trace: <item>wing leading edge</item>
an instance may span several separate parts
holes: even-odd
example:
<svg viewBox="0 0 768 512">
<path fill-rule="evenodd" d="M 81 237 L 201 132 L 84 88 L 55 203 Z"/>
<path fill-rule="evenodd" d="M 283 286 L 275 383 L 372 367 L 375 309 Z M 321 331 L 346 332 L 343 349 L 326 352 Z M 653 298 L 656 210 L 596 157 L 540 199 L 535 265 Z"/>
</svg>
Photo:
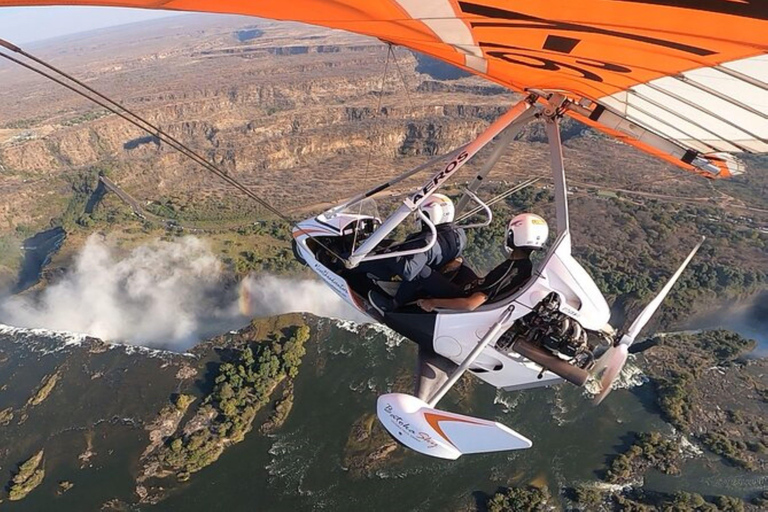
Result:
<svg viewBox="0 0 768 512">
<path fill-rule="evenodd" d="M 0 0 L 0 6 L 49 5 L 101 5 L 239 14 L 310 23 L 376 37 L 435 57 L 522 93 L 530 89 L 558 91 L 577 101 L 589 100 L 599 112 L 576 117 L 620 139 L 682 167 L 712 177 L 734 175 L 742 169 L 728 154 L 768 152 L 768 9 L 761 0 L 551 0 L 543 3 L 524 0 L 308 0 L 247 2 L 242 0 L 69 0 Z"/>
</svg>

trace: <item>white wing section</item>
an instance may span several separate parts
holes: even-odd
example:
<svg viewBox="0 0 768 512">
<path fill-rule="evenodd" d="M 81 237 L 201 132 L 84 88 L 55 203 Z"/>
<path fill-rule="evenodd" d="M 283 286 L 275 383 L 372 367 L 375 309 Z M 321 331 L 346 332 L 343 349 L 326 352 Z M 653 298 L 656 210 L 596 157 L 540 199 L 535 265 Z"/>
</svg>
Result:
<svg viewBox="0 0 768 512">
<path fill-rule="evenodd" d="M 695 69 L 678 75 L 661 78 L 600 99 L 591 119 L 628 134 L 664 152 L 678 157 L 685 162 L 718 175 L 725 165 L 728 174 L 738 174 L 742 169 L 738 162 L 722 153 L 768 153 L 768 55 L 761 55 L 712 67 Z M 709 169 L 707 163 L 713 164 Z"/>
</svg>

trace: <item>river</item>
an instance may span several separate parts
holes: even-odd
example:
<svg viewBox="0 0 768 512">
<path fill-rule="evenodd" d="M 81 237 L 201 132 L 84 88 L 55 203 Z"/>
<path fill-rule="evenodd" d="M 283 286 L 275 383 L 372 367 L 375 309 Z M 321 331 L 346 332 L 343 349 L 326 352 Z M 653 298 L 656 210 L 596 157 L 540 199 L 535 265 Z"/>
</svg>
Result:
<svg viewBox="0 0 768 512">
<path fill-rule="evenodd" d="M 410 343 L 395 345 L 380 335 L 362 337 L 336 328 L 326 340 L 311 345 L 296 384 L 296 398 L 293 410 L 285 426 L 272 436 L 249 435 L 243 443 L 226 452 L 216 464 L 204 469 L 158 507 L 162 510 L 271 510 L 282 511 L 315 510 L 351 511 L 368 510 L 451 510 L 473 502 L 478 493 L 494 493 L 499 486 L 531 484 L 546 485 L 556 494 L 563 487 L 585 482 L 596 482 L 606 463 L 633 440 L 633 432 L 657 430 L 669 434 L 673 429 L 659 417 L 651 385 L 615 390 L 600 408 L 594 408 L 581 390 L 568 386 L 514 393 L 499 392 L 485 385 L 477 385 L 470 397 L 457 404 L 457 395 L 449 395 L 441 407 L 499 421 L 533 439 L 533 448 L 525 451 L 468 456 L 452 462 L 428 458 L 399 448 L 391 464 L 369 476 L 357 479 L 344 468 L 343 451 L 353 423 L 362 415 L 375 410 L 376 395 L 389 391 L 395 377 L 411 370 L 416 353 Z M 720 493 L 746 497 L 761 489 L 767 475 L 756 475 L 763 480 L 745 484 L 736 478 L 738 473 L 706 459 L 707 463 L 694 461 L 696 471 L 678 478 L 655 474 L 646 487 L 652 490 L 684 490 L 706 494 Z"/>
<path fill-rule="evenodd" d="M 492 419 L 507 425 L 533 440 L 533 448 L 524 451 L 468 456 L 452 462 L 428 458 L 399 448 L 385 467 L 368 476 L 357 477 L 344 467 L 344 449 L 355 420 L 374 411 L 377 395 L 390 391 L 395 379 L 411 373 L 416 358 L 414 345 L 383 333 L 342 322 L 323 320 L 323 329 L 316 330 L 295 385 L 295 403 L 287 422 L 275 434 L 264 436 L 255 431 L 248 434 L 243 442 L 227 449 L 218 461 L 178 486 L 170 485 L 170 496 L 152 509 L 173 511 L 258 510 L 294 512 L 308 510 L 358 511 L 363 510 L 457 510 L 504 486 L 532 484 L 548 486 L 560 503 L 567 504 L 560 490 L 582 483 L 597 483 L 608 462 L 631 443 L 636 432 L 660 431 L 671 435 L 672 427 L 663 421 L 656 406 L 652 386 L 643 384 L 613 392 L 599 408 L 593 407 L 583 391 L 569 385 L 507 394 L 478 383 L 464 399 L 452 391 L 441 404 L 441 408 Z M 17 504 L 9 504 L 9 510 L 50 510 L 50 497 L 58 480 L 72 480 L 76 488 L 57 500 L 56 510 L 75 512 L 115 497 L 125 500 L 134 499 L 130 473 L 136 472 L 135 462 L 144 445 L 144 431 L 118 423 L 104 423 L 92 434 L 100 439 L 98 452 L 110 455 L 96 466 L 81 471 L 76 458 L 82 451 L 82 433 L 62 434 L 52 451 L 46 451 L 46 488 Z M 670 476 L 650 471 L 645 480 L 645 489 L 666 492 L 686 491 L 710 495 L 723 494 L 748 498 L 766 487 L 768 474 L 747 473 L 727 465 L 711 454 L 704 454 L 685 463 L 682 476 Z M 754 326 L 762 335 L 764 295 L 706 316 L 717 321 L 716 327 L 729 326 L 747 336 L 744 326 Z M 116 404 L 94 413 L 107 418 L 135 414 L 130 411 L 142 408 L 146 397 L 127 393 Z M 29 378 L 31 387 L 59 363 L 46 357 L 49 368 L 30 360 L 27 369 L 16 368 L 10 395 L 18 385 L 17 378 Z M 137 356 L 135 362 L 118 364 L 131 369 L 132 379 L 151 381 L 157 389 L 165 389 L 155 371 Z M 85 367 L 94 365 L 92 359 L 108 357 L 107 353 L 66 364 Z M 97 379 L 88 385 L 93 393 L 112 383 Z M 62 411 L 52 411 L 50 421 L 58 421 Z M 687 327 L 702 328 L 706 325 L 692 321 Z M 766 350 L 763 336 L 760 350 Z"/>
<path fill-rule="evenodd" d="M 13 293 L 19 293 L 37 284 L 40 278 L 43 268 L 49 263 L 52 256 L 56 253 L 63 243 L 66 237 L 66 233 L 64 229 L 60 227 L 56 227 L 36 234 L 23 242 L 24 258 Z"/>
<path fill-rule="evenodd" d="M 524 451 L 467 456 L 455 461 L 437 460 L 398 448 L 386 466 L 362 478 L 345 469 L 344 450 L 353 426 L 361 416 L 374 412 L 377 395 L 390 391 L 395 380 L 411 375 L 416 357 L 414 345 L 371 329 L 362 329 L 349 323 L 324 320 L 312 337 L 295 384 L 295 403 L 287 422 L 274 434 L 265 436 L 253 430 L 242 443 L 229 447 L 219 460 L 179 485 L 168 479 L 169 497 L 156 506 L 140 508 L 175 511 L 252 510 L 296 512 L 314 510 L 352 511 L 365 510 L 458 510 L 503 486 L 533 484 L 548 486 L 557 500 L 566 505 L 560 489 L 583 483 L 597 483 L 608 462 L 634 440 L 634 432 L 659 431 L 669 436 L 673 429 L 660 418 L 652 386 L 645 384 L 614 391 L 599 408 L 594 407 L 583 391 L 569 385 L 514 393 L 500 392 L 478 381 L 465 396 L 451 391 L 440 407 L 502 422 L 533 440 L 533 448 Z M 96 509 L 110 498 L 132 501 L 137 459 L 146 445 L 146 431 L 131 419 L 158 410 L 176 386 L 175 369 L 157 358 L 116 350 L 67 356 L 67 352 L 47 349 L 34 356 L 27 342 L 3 348 L 12 366 L 0 364 L 0 374 L 9 383 L 4 400 L 24 404 L 28 391 L 57 368 L 65 372 L 61 385 L 24 425 L 13 423 L 3 432 L 25 446 L 21 452 L 32 453 L 41 446 L 21 434 L 24 428 L 47 428 L 59 433 L 46 446 L 46 479 L 41 487 L 20 503 L 3 503 L 10 510 L 71 512 Z M 723 464 L 711 454 L 688 461 L 680 477 L 649 473 L 645 489 L 734 495 L 748 498 L 764 488 L 768 475 L 743 472 Z M 90 434 L 98 456 L 82 470 L 78 459 Z M 58 481 L 69 480 L 76 486 L 62 497 L 54 497 Z M 88 418 L 92 428 L 71 429 Z M 14 353 L 24 347 L 30 354 Z"/>
</svg>

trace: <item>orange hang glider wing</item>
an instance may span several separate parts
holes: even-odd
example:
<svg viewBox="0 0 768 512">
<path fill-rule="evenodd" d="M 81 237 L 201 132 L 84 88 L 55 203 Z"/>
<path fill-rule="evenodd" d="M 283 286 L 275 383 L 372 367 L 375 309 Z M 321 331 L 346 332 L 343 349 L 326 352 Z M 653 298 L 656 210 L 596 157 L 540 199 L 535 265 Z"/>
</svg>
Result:
<svg viewBox="0 0 768 512">
<path fill-rule="evenodd" d="M 110 1 L 0 0 L 0 5 L 99 5 L 239 14 L 309 23 L 376 37 L 448 62 L 519 92 L 531 89 L 561 92 L 587 108 L 574 116 L 590 125 L 682 167 L 711 176 L 726 176 L 741 171 L 731 152 L 768 152 L 768 4 L 763 0 L 550 0 L 542 3 L 525 0 L 295 0 L 124 0 Z"/>
</svg>

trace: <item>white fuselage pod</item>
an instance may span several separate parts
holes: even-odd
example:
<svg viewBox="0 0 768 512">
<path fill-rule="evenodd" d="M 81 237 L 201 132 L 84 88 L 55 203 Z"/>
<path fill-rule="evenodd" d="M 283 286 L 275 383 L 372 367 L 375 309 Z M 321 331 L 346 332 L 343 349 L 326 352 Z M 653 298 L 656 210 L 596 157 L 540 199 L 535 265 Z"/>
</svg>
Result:
<svg viewBox="0 0 768 512">
<path fill-rule="evenodd" d="M 362 217 L 371 218 L 363 215 L 339 214 L 327 219 L 322 213 L 316 217 L 308 219 L 300 223 L 292 232 L 295 250 L 307 266 L 314 272 L 337 294 L 354 308 L 365 314 L 369 314 L 364 307 L 359 296 L 355 294 L 346 280 L 318 260 L 316 254 L 308 245 L 312 239 L 322 240 L 342 237 L 345 229 Z"/>
<path fill-rule="evenodd" d="M 517 353 L 495 348 L 498 338 L 518 320 L 530 312 L 540 301 L 553 292 L 560 296 L 560 311 L 590 330 L 601 330 L 607 325 L 610 314 L 609 307 L 590 276 L 571 255 L 570 237 L 567 232 L 558 238 L 548 252 L 542 265 L 523 288 L 509 297 L 483 306 L 472 312 L 464 311 L 438 310 L 435 314 L 424 313 L 433 323 L 431 341 L 433 351 L 458 364 L 463 361 L 493 325 L 513 305 L 513 312 L 503 326 L 497 338 L 490 343 L 469 369 L 480 378 L 499 389 L 516 390 L 560 383 L 563 379 Z M 343 236 L 358 217 L 347 213 L 335 215 L 329 219 L 321 216 L 302 222 L 294 231 L 297 250 L 309 267 L 349 304 L 378 322 L 383 322 L 368 306 L 363 294 L 355 292 L 347 280 L 319 261 L 309 245 L 311 236 L 327 240 Z M 413 315 L 417 322 L 420 315 Z M 390 323 L 384 318 L 383 323 Z"/>
</svg>

